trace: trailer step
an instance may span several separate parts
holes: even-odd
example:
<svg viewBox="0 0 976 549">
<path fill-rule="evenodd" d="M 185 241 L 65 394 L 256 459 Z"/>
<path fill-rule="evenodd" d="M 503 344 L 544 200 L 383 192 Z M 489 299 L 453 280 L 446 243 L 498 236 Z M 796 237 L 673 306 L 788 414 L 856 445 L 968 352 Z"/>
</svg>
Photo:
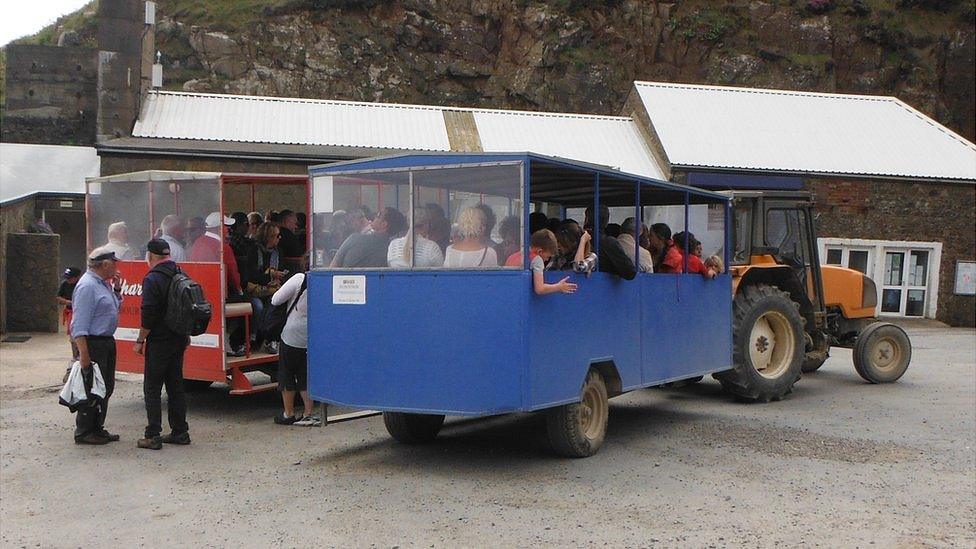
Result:
<svg viewBox="0 0 976 549">
<path fill-rule="evenodd" d="M 267 384 L 253 385 L 249 388 L 243 389 L 232 389 L 229 391 L 229 395 L 238 396 L 250 395 L 265 392 L 277 390 L 277 383 L 265 383 Z"/>
<path fill-rule="evenodd" d="M 325 420 L 322 424 L 325 425 L 365 418 L 378 416 L 382 414 L 380 411 L 368 410 L 359 411 L 341 414 L 334 416 L 325 415 Z"/>
</svg>

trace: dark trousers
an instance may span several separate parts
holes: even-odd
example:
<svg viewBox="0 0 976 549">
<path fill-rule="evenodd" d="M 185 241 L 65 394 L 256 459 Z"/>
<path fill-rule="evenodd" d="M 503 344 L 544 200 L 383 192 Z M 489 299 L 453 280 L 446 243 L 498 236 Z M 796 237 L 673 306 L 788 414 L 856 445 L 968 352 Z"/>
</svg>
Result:
<svg viewBox="0 0 976 549">
<path fill-rule="evenodd" d="M 104 399 L 78 409 L 76 419 L 75 439 L 79 439 L 87 435 L 100 433 L 104 428 L 109 399 L 114 392 L 116 359 L 116 344 L 113 337 L 98 337 L 92 336 L 87 338 L 90 359 L 98 365 L 106 387 L 106 394 Z M 85 375 L 86 388 L 90 387 L 91 378 Z"/>
<path fill-rule="evenodd" d="M 158 437 L 162 432 L 161 391 L 165 385 L 168 398 L 168 423 L 173 434 L 178 435 L 188 432 L 188 425 L 186 419 L 186 402 L 183 383 L 183 362 L 186 345 L 186 340 L 150 340 L 146 342 L 144 380 L 144 395 L 148 421 L 145 433 L 146 438 Z"/>
</svg>

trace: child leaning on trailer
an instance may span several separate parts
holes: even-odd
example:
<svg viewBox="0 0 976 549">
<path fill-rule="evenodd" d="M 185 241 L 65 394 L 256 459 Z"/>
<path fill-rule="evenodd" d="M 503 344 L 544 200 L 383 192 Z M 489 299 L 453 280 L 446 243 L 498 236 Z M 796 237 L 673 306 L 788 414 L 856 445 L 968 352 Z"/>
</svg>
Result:
<svg viewBox="0 0 976 549">
<path fill-rule="evenodd" d="M 568 281 L 569 277 L 565 277 L 555 284 L 546 283 L 544 279 L 545 264 L 556 254 L 558 245 L 554 233 L 546 228 L 532 234 L 530 238 L 530 268 L 533 278 L 533 289 L 537 295 L 544 295 L 554 293 L 562 293 L 571 294 L 576 292 L 577 284 Z M 522 252 L 517 252 L 509 256 L 505 264 L 507 266 L 522 266 Z M 581 241 L 580 249 L 584 249 L 584 245 Z"/>
</svg>

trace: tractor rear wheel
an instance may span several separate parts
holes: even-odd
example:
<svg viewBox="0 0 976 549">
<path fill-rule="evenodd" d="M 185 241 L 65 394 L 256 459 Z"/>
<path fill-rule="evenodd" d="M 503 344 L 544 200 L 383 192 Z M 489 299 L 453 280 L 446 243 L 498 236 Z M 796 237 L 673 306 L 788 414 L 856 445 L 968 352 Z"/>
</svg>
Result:
<svg viewBox="0 0 976 549">
<path fill-rule="evenodd" d="M 595 454 L 601 447 L 605 437 L 609 414 L 608 395 L 606 384 L 599 372 L 591 368 L 587 375 L 582 388 L 580 402 L 565 405 L 554 408 L 547 412 L 547 430 L 550 443 L 555 453 L 567 457 L 588 457 Z"/>
<path fill-rule="evenodd" d="M 854 367 L 858 374 L 864 379 L 874 384 L 893 382 L 899 379 L 906 371 L 911 359 L 912 351 L 910 340 L 904 330 L 893 324 L 882 322 L 876 322 L 869 325 L 858 337 L 855 343 L 853 355 Z"/>
<path fill-rule="evenodd" d="M 800 376 L 804 357 L 803 321 L 796 304 L 787 293 L 771 285 L 759 284 L 739 290 L 733 304 L 733 369 L 715 375 L 726 390 L 740 398 L 765 402 L 779 400 L 792 391 L 793 386 Z"/>
<path fill-rule="evenodd" d="M 396 440 L 402 443 L 411 444 L 430 442 L 436 437 L 444 424 L 445 415 L 417 414 L 394 412 L 383 412 L 385 426 L 389 434 Z"/>
</svg>

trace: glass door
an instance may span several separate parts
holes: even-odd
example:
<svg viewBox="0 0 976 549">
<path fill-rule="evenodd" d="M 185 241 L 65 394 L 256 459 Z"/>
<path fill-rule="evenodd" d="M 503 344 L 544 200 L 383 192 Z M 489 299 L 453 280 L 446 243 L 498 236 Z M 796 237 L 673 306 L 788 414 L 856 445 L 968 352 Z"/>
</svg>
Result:
<svg viewBox="0 0 976 549">
<path fill-rule="evenodd" d="M 921 317 L 925 315 L 926 305 L 929 263 L 929 250 L 893 250 L 885 249 L 884 276 L 882 290 L 881 313 L 900 316 L 912 316 Z"/>
</svg>

